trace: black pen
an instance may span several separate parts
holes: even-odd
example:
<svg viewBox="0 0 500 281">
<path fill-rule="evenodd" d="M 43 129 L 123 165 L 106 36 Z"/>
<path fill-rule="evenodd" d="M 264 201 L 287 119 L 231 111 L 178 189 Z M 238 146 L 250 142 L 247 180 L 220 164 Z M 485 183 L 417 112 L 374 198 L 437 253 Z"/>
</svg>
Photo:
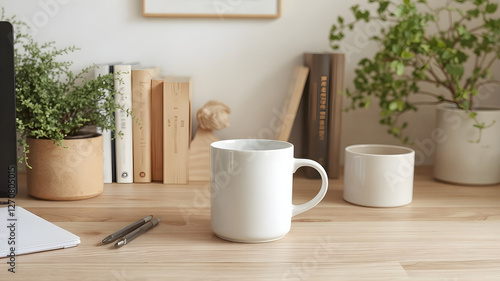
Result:
<svg viewBox="0 0 500 281">
<path fill-rule="evenodd" d="M 125 235 L 131 231 L 136 229 L 146 223 L 150 221 L 153 217 L 154 216 L 150 215 L 146 217 L 141 219 L 140 220 L 129 225 L 124 228 L 119 230 L 103 239 L 101 242 L 105 244 L 110 243 Z"/>
<path fill-rule="evenodd" d="M 140 227 L 136 229 L 119 240 L 113 247 L 117 248 L 121 247 L 127 244 L 142 234 L 146 232 L 158 224 L 160 220 L 160 218 L 156 218 L 146 223 Z"/>
</svg>

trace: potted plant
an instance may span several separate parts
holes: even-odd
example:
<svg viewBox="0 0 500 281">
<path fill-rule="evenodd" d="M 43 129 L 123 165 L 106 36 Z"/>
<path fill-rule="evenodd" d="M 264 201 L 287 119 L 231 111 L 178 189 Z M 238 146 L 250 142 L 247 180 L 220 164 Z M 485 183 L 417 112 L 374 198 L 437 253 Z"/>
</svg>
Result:
<svg viewBox="0 0 500 281">
<path fill-rule="evenodd" d="M 350 108 L 364 108 L 370 105 L 373 97 L 377 98 L 380 109 L 380 123 L 388 127 L 388 133 L 406 143 L 410 142 L 404 131 L 408 124 L 400 119 L 403 113 L 416 110 L 422 104 L 438 104 L 438 116 L 436 132 L 440 137 L 436 144 L 434 177 L 438 179 L 455 183 L 474 184 L 492 184 L 500 182 L 500 110 L 490 107 L 477 107 L 477 95 L 489 85 L 500 82 L 492 80 L 491 67 L 500 56 L 500 19 L 494 15 L 499 5 L 489 0 L 449 0 L 442 6 L 433 6 L 425 0 L 403 0 L 399 4 L 386 0 L 368 0 L 376 6 L 371 10 L 365 10 L 356 5 L 350 7 L 355 19 L 349 22 L 339 15 L 336 23 L 332 25 L 330 36 L 331 48 L 337 49 L 347 30 L 353 30 L 356 24 L 364 22 L 378 21 L 381 27 L 380 33 L 368 38 L 380 45 L 380 50 L 371 58 L 364 58 L 360 60 L 355 71 L 354 88 L 346 90 L 346 94 L 352 101 Z M 414 99 L 418 96 L 426 96 L 429 100 Z"/>
<path fill-rule="evenodd" d="M 60 49 L 55 47 L 53 42 L 41 44 L 35 42 L 25 24 L 14 17 L 7 20 L 13 24 L 15 35 L 16 112 L 17 122 L 17 129 L 21 136 L 19 142 L 24 151 L 24 159 L 27 165 L 28 188 L 30 195 L 41 199 L 58 200 L 72 200 L 89 198 L 101 194 L 103 190 L 103 166 L 102 137 L 91 128 L 115 129 L 113 114 L 119 106 L 115 104 L 112 74 L 94 79 L 85 78 L 91 67 L 85 68 L 76 75 L 70 70 L 71 62 L 59 60 L 64 56 L 73 53 L 78 48 L 70 47 Z"/>
</svg>

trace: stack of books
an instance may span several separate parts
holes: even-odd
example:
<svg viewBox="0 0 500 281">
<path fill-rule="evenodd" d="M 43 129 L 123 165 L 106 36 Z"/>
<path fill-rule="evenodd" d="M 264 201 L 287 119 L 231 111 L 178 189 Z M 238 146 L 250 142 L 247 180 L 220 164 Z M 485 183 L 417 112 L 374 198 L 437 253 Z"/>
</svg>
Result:
<svg viewBox="0 0 500 281">
<path fill-rule="evenodd" d="M 282 123 L 276 132 L 275 139 L 292 142 L 297 148 L 295 155 L 314 160 L 322 165 L 328 173 L 329 178 L 335 179 L 339 177 L 340 159 L 341 121 L 342 109 L 342 95 L 344 91 L 345 55 L 340 53 L 304 53 L 304 66 L 295 66 L 282 111 L 278 112 Z M 313 169 L 305 167 L 306 175 L 311 178 L 317 178 L 321 175 Z"/>
<path fill-rule="evenodd" d="M 128 64 L 106 64 L 95 66 L 95 76 L 103 75 L 114 73 L 115 100 L 125 110 L 118 110 L 115 114 L 116 132 L 103 131 L 104 169 L 104 182 L 131 183 L 145 183 L 155 181 L 162 182 L 166 184 L 186 184 L 188 180 L 188 153 L 191 136 L 191 79 L 186 77 L 159 77 L 159 68 L 141 68 Z"/>
</svg>

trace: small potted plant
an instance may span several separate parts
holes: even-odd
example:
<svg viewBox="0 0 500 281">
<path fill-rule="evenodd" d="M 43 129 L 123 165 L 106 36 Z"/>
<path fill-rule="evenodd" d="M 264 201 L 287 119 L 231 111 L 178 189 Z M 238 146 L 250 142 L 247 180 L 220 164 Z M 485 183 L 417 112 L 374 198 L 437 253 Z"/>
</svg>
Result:
<svg viewBox="0 0 500 281">
<path fill-rule="evenodd" d="M 372 36 L 368 39 L 375 42 L 381 47 L 372 58 L 364 58 L 358 63 L 354 78 L 354 89 L 346 89 L 346 94 L 352 101 L 351 108 L 364 108 L 370 105 L 373 97 L 377 98 L 380 109 L 380 123 L 388 127 L 388 133 L 407 143 L 411 141 L 403 132 L 408 124 L 400 119 L 403 113 L 417 110 L 418 106 L 425 104 L 438 104 L 437 127 L 435 131 L 440 137 L 436 142 L 434 176 L 438 179 L 455 183 L 472 184 L 492 184 L 500 182 L 500 112 L 498 108 L 477 106 L 478 94 L 483 90 L 489 90 L 485 86 L 500 82 L 492 79 L 491 68 L 500 56 L 500 19 L 495 14 L 499 4 L 489 0 L 449 0 L 439 6 L 424 0 L 404 0 L 398 3 L 386 0 L 367 0 L 375 5 L 374 9 L 365 10 L 356 5 L 350 7 L 355 19 L 348 21 L 339 16 L 331 28 L 330 41 L 333 49 L 338 49 L 343 38 L 360 22 L 379 21 L 381 28 L 380 33 Z M 414 99 L 418 96 L 427 97 L 429 100 Z"/>
<path fill-rule="evenodd" d="M 17 129 L 21 136 L 19 142 L 24 151 L 24 159 L 27 165 L 28 188 L 30 195 L 38 198 L 52 200 L 74 200 L 95 197 L 103 192 L 103 152 L 102 135 L 95 133 L 95 128 L 115 130 L 113 115 L 119 106 L 115 104 L 112 74 L 94 79 L 84 78 L 92 67 L 87 67 L 76 75 L 70 70 L 71 62 L 58 60 L 63 56 L 74 52 L 78 48 L 72 47 L 57 49 L 52 42 L 41 44 L 35 42 L 25 24 L 14 17 L 6 20 L 11 22 L 15 29 L 15 41 L 16 109 Z"/>
</svg>

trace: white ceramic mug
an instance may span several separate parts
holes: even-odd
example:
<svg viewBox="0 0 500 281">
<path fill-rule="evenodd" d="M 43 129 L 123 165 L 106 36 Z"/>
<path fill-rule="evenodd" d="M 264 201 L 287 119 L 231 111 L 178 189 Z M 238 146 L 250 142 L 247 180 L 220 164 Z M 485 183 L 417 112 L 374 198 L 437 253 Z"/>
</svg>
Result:
<svg viewBox="0 0 500 281">
<path fill-rule="evenodd" d="M 304 159 L 295 159 L 293 155 L 294 149 L 292 144 L 281 141 L 258 139 L 221 140 L 211 144 L 210 158 L 211 192 L 211 226 L 214 233 L 220 238 L 231 241 L 253 243 L 273 241 L 284 237 L 290 230 L 292 217 L 312 208 L 320 202 L 326 194 L 328 185 L 328 177 L 322 166 L 315 161 Z M 300 205 L 292 205 L 292 193 L 293 173 L 301 166 L 308 166 L 316 169 L 321 174 L 322 182 L 320 191 L 312 200 Z"/>
<path fill-rule="evenodd" d="M 393 207 L 406 205 L 412 202 L 413 188 L 414 164 L 415 152 L 409 148 L 389 145 L 369 144 L 364 145 L 355 145 L 346 147 L 345 152 L 344 175 L 344 184 L 343 199 L 349 202 L 358 205 L 373 207 Z"/>
</svg>

